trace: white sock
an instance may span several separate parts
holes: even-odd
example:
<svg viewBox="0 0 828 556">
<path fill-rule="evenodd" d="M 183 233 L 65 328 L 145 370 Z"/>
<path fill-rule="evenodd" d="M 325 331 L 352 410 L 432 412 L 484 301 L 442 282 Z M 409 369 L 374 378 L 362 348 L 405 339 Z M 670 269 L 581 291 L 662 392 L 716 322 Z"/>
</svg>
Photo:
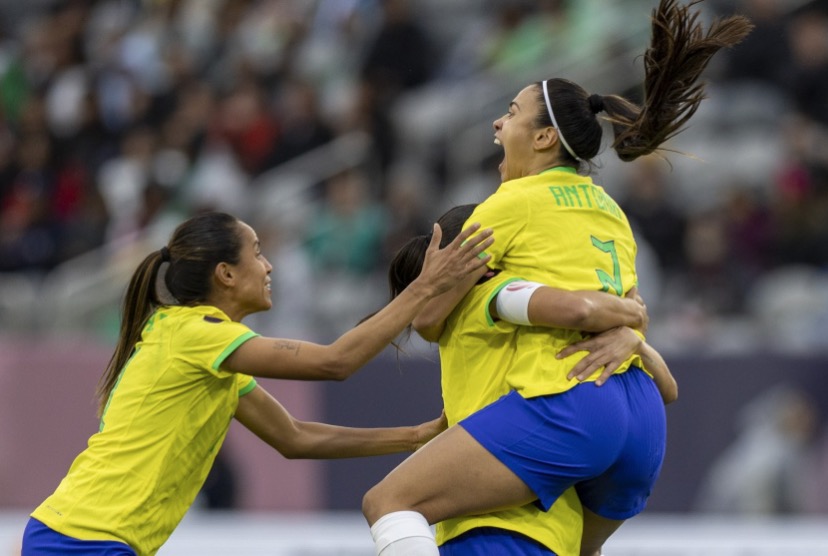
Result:
<svg viewBox="0 0 828 556">
<path fill-rule="evenodd" d="M 382 516 L 370 529 L 375 544 L 377 556 L 440 556 L 434 535 L 426 519 L 420 513 L 412 511 L 397 511 Z"/>
</svg>

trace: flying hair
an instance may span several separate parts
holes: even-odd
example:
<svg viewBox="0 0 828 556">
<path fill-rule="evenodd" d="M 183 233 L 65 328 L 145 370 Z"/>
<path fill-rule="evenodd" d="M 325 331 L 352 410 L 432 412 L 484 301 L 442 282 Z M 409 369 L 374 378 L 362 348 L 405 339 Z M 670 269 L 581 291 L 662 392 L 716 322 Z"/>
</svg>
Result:
<svg viewBox="0 0 828 556">
<path fill-rule="evenodd" d="M 643 106 L 637 111 L 636 106 L 615 95 L 608 95 L 603 98 L 608 121 L 612 123 L 615 136 L 613 147 L 621 160 L 630 161 L 658 150 L 661 144 L 677 134 L 694 114 L 705 97 L 704 83 L 698 80 L 711 59 L 720 49 L 731 47 L 739 43 L 750 33 L 754 26 L 747 18 L 737 15 L 714 19 L 706 32 L 700 23 L 698 11 L 690 9 L 702 0 L 695 0 L 686 5 L 681 5 L 675 0 L 662 0 L 652 14 L 652 32 L 650 45 L 644 55 L 645 74 Z"/>
</svg>

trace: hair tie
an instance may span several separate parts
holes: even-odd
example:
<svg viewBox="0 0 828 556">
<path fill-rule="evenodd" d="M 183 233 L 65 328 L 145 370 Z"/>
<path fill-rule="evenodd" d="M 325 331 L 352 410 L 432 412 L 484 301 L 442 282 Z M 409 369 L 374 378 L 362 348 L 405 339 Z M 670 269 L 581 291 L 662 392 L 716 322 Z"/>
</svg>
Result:
<svg viewBox="0 0 828 556">
<path fill-rule="evenodd" d="M 593 94 L 588 97 L 588 102 L 590 110 L 594 114 L 604 111 L 604 100 L 602 95 L 597 94 Z"/>
<path fill-rule="evenodd" d="M 169 251 L 167 247 L 162 247 L 161 252 L 162 260 L 158 268 L 154 283 L 155 287 L 155 300 L 162 305 L 175 305 L 179 304 L 178 300 L 172 293 L 168 287 L 166 281 L 166 276 L 171 264 L 169 261 Z"/>
</svg>

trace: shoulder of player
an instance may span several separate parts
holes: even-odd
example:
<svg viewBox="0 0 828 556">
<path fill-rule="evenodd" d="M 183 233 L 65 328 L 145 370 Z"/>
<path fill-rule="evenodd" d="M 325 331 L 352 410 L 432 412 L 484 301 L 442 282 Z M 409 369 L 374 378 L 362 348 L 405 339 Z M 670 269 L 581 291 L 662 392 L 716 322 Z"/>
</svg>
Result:
<svg viewBox="0 0 828 556">
<path fill-rule="evenodd" d="M 197 329 L 202 329 L 205 327 L 211 327 L 229 325 L 236 326 L 241 324 L 233 322 L 223 311 L 215 307 L 204 305 L 197 306 L 174 306 L 164 307 L 158 310 L 154 316 L 160 324 L 162 321 L 165 325 L 178 330 Z"/>
</svg>

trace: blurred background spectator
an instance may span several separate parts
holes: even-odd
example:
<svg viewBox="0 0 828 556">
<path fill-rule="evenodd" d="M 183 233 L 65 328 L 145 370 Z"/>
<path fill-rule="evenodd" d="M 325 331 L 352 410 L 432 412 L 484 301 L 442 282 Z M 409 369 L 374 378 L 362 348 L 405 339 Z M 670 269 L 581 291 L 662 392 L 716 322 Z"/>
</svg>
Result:
<svg viewBox="0 0 828 556">
<path fill-rule="evenodd" d="M 697 506 L 700 511 L 720 513 L 764 515 L 794 514 L 809 511 L 809 491 L 813 485 L 814 472 L 810 467 L 816 451 L 817 412 L 813 403 L 804 392 L 790 385 L 782 384 L 766 390 L 742 408 L 737 422 L 738 436 L 713 463 L 699 491 Z"/>
</svg>

